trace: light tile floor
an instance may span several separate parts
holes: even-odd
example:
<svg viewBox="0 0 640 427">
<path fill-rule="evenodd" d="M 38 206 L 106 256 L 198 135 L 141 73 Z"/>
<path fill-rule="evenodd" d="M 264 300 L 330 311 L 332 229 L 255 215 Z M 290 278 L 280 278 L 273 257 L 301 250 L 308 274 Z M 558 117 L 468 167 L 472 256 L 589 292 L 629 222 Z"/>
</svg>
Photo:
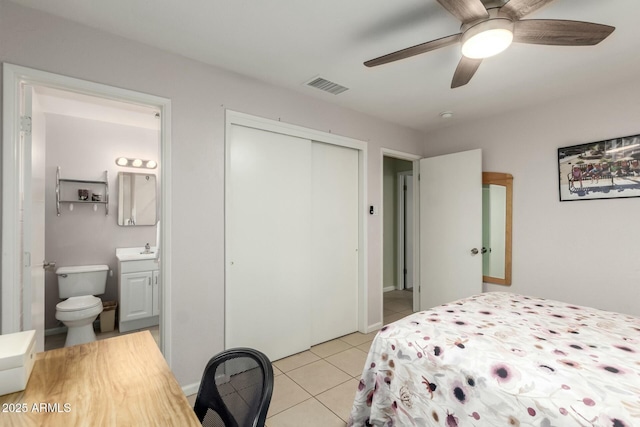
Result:
<svg viewBox="0 0 640 427">
<path fill-rule="evenodd" d="M 377 331 L 367 334 L 355 333 L 314 346 L 310 350 L 273 362 L 274 377 L 274 390 L 266 423 L 266 427 L 345 427 L 349 417 L 355 393 L 370 345 Z M 390 323 L 412 313 L 412 293 L 405 291 L 392 291 L 384 294 L 384 324 Z M 187 398 L 193 407 L 196 395 L 192 395 Z"/>
</svg>

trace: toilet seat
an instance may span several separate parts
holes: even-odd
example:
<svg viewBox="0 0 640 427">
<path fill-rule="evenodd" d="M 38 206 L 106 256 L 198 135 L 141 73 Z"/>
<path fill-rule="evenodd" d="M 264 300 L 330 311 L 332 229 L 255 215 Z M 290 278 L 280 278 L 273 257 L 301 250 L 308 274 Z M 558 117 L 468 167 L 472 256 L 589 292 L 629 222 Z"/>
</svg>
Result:
<svg viewBox="0 0 640 427">
<path fill-rule="evenodd" d="M 80 310 L 93 308 L 102 303 L 101 299 L 92 295 L 85 296 L 71 297 L 61 302 L 56 305 L 56 309 L 59 311 L 63 311 L 67 312 Z"/>
<path fill-rule="evenodd" d="M 96 316 L 102 312 L 103 308 L 101 299 L 91 295 L 86 296 L 71 297 L 66 300 L 61 302 L 56 305 L 56 319 L 63 321 L 73 321 Z"/>
</svg>

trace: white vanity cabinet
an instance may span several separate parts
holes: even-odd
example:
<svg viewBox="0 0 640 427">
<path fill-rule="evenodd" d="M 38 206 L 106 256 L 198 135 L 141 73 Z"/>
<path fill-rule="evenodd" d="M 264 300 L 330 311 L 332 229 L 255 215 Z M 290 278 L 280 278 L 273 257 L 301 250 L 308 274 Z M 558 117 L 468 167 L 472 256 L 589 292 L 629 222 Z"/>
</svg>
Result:
<svg viewBox="0 0 640 427">
<path fill-rule="evenodd" d="M 159 271 L 159 265 L 156 259 L 146 259 L 129 255 L 119 255 L 118 260 L 119 273 L 118 280 L 118 289 L 120 309 L 119 316 L 119 331 L 124 332 L 159 325 L 159 282 L 160 278 Z"/>
<path fill-rule="evenodd" d="M 149 317 L 153 315 L 153 299 L 152 272 L 146 271 L 147 272 L 127 273 L 121 275 L 120 297 L 121 301 L 120 323 Z"/>
</svg>

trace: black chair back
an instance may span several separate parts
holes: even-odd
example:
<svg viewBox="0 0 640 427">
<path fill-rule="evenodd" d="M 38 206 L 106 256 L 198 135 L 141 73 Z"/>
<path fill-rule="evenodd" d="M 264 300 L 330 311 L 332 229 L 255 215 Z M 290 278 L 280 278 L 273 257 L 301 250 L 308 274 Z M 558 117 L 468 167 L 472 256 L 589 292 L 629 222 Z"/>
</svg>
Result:
<svg viewBox="0 0 640 427">
<path fill-rule="evenodd" d="M 205 369 L 195 403 L 194 410 L 202 425 L 208 427 L 264 427 L 268 409 L 272 397 L 274 379 L 272 365 L 268 358 L 262 353 L 254 349 L 246 348 L 228 349 L 210 359 Z"/>
</svg>

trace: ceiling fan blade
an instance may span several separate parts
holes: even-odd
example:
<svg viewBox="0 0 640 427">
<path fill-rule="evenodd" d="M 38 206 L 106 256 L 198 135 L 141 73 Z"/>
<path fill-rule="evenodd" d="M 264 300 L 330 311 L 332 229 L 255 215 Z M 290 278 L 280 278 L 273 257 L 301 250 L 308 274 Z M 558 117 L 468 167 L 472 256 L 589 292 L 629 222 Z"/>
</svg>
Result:
<svg viewBox="0 0 640 427">
<path fill-rule="evenodd" d="M 501 7 L 500 11 L 506 14 L 514 20 L 518 20 L 542 7 L 547 4 L 554 0 L 511 0 L 507 3 Z"/>
<path fill-rule="evenodd" d="M 449 36 L 427 42 L 411 47 L 400 50 L 377 58 L 364 62 L 367 67 L 372 67 L 403 59 L 444 47 L 457 43 L 461 38 L 462 34 L 455 34 Z"/>
<path fill-rule="evenodd" d="M 460 61 L 458 65 L 454 74 L 451 86 L 452 89 L 465 85 L 468 83 L 476 72 L 482 62 L 482 59 L 474 59 L 468 58 L 463 56 Z"/>
<path fill-rule="evenodd" d="M 521 43 L 549 45 L 570 46 L 586 46 L 598 44 L 612 33 L 615 29 L 615 27 L 600 24 L 577 21 L 563 20 L 545 20 L 528 20 L 516 21 L 515 25 L 513 41 Z"/>
<path fill-rule="evenodd" d="M 483 3 L 479 0 L 437 0 L 443 7 L 463 23 L 465 23 L 488 17 L 488 13 Z"/>
</svg>

